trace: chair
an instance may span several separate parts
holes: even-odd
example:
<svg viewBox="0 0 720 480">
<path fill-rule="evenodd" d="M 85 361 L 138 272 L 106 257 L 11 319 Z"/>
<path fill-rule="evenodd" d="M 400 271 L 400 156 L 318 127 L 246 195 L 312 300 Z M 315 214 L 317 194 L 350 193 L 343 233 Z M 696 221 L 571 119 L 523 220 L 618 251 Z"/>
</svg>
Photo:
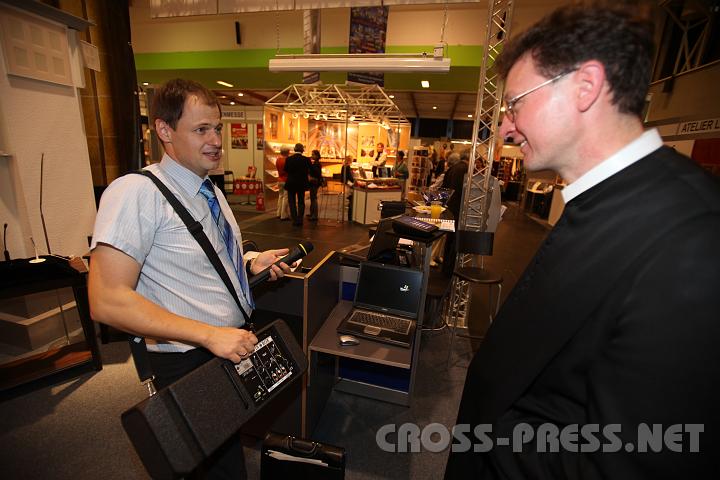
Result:
<svg viewBox="0 0 720 480">
<path fill-rule="evenodd" d="M 484 256 L 492 254 L 493 250 L 494 232 L 479 232 L 463 230 L 458 230 L 455 237 L 458 254 L 468 254 L 480 256 L 480 266 L 464 266 L 456 265 L 452 275 L 459 280 L 463 280 L 473 284 L 488 285 L 488 300 L 489 320 L 491 324 L 499 309 L 502 291 L 503 278 L 501 274 L 495 273 L 485 268 L 484 263 Z M 448 367 L 452 352 L 457 326 L 457 316 L 452 327 L 447 362 Z M 497 298 L 493 309 L 493 286 L 497 286 Z M 470 307 L 470 299 L 468 299 L 467 311 Z M 471 338 L 477 337 L 467 335 Z"/>
<path fill-rule="evenodd" d="M 442 319 L 442 306 L 452 283 L 452 278 L 446 275 L 441 271 L 437 269 L 430 269 L 428 279 L 426 294 L 423 330 L 440 330 L 446 326 Z M 435 321 L 440 318 L 440 322 Z"/>
</svg>

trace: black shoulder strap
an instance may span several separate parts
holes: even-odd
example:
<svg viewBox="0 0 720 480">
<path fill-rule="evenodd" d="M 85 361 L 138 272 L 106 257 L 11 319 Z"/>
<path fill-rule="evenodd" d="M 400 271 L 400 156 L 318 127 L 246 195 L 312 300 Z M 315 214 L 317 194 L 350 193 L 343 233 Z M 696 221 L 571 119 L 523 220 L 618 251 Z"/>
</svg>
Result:
<svg viewBox="0 0 720 480">
<path fill-rule="evenodd" d="M 248 325 L 251 323 L 250 317 L 243 308 L 226 270 L 204 231 L 201 224 L 197 221 L 193 217 L 166 185 L 147 169 L 130 173 L 141 174 L 151 179 L 177 213 L 193 237 L 201 247 L 226 286 L 242 313 Z M 145 382 L 154 377 L 147 357 L 146 344 L 144 338 L 131 335 L 129 341 L 136 368 L 141 381 Z"/>
</svg>

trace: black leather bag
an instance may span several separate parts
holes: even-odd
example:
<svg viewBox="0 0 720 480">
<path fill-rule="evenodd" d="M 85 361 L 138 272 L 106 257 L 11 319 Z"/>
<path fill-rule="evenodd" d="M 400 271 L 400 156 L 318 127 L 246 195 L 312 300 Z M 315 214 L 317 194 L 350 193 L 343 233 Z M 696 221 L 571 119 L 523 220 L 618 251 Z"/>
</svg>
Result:
<svg viewBox="0 0 720 480">
<path fill-rule="evenodd" d="M 406 209 L 407 205 L 405 201 L 390 201 L 386 200 L 380 202 L 379 206 L 381 211 L 381 218 L 385 218 L 394 216 L 404 214 Z"/>
<path fill-rule="evenodd" d="M 345 452 L 344 448 L 296 438 L 291 436 L 269 432 L 263 442 L 261 456 L 261 480 L 274 480 L 284 478 L 291 478 L 295 480 L 344 480 L 345 466 Z"/>
</svg>

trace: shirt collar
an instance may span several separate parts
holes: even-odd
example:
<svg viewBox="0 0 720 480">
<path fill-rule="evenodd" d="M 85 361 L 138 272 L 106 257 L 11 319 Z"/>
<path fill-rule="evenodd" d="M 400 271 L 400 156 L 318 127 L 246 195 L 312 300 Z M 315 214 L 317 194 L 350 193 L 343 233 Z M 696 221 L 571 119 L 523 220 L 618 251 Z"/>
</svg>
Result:
<svg viewBox="0 0 720 480">
<path fill-rule="evenodd" d="M 585 173 L 574 182 L 565 187 L 562 191 L 563 198 L 566 203 L 608 178 L 648 155 L 662 146 L 663 144 L 661 137 L 656 129 L 652 129 L 645 132 L 636 139 L 608 158 Z"/>
<path fill-rule="evenodd" d="M 203 182 L 207 177 L 202 178 L 180 164 L 165 153 L 160 163 L 160 168 L 170 177 L 191 197 L 197 195 Z"/>
</svg>

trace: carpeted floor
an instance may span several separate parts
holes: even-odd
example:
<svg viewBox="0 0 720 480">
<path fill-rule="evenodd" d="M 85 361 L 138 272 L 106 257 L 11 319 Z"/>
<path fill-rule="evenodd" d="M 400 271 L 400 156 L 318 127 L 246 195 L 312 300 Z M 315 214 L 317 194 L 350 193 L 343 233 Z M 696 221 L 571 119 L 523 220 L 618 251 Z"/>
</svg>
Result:
<svg viewBox="0 0 720 480">
<path fill-rule="evenodd" d="M 104 369 L 99 372 L 86 372 L 78 376 L 58 376 L 4 393 L 0 397 L 0 477 L 4 479 L 96 479 L 111 480 L 149 478 L 122 429 L 119 417 L 122 412 L 144 398 L 145 393 L 138 383 L 126 342 L 114 342 L 101 346 Z M 450 367 L 446 368 L 449 334 L 444 330 L 423 332 L 415 389 L 410 408 L 337 392 L 333 393 L 313 435 L 314 440 L 342 446 L 347 450 L 347 480 L 382 479 L 434 479 L 442 476 L 448 451 L 436 453 L 386 453 L 377 446 L 376 434 L 383 425 L 410 422 L 422 427 L 434 422 L 450 427 L 454 423 L 471 349 L 469 339 L 461 338 L 456 342 Z M 314 242 L 318 259 L 332 249 L 368 238 L 366 229 L 353 224 L 322 220 L 316 224 L 308 222 L 299 229 L 268 214 L 258 215 L 249 212 L 235 212 L 245 238 L 255 240 L 263 248 L 278 248 L 306 238 Z M 527 218 L 519 209 L 511 206 L 497 232 L 494 255 L 485 263 L 503 271 L 506 280 L 505 297 L 547 232 L 545 227 Z M 470 331 L 482 334 L 488 323 L 484 308 L 486 290 L 473 292 Z M 246 455 L 250 480 L 259 478 L 259 452 L 257 443 L 249 438 Z M 388 435 L 387 439 L 393 442 L 398 436 Z M 314 264 L 313 257 L 307 258 L 308 265 Z"/>
</svg>

